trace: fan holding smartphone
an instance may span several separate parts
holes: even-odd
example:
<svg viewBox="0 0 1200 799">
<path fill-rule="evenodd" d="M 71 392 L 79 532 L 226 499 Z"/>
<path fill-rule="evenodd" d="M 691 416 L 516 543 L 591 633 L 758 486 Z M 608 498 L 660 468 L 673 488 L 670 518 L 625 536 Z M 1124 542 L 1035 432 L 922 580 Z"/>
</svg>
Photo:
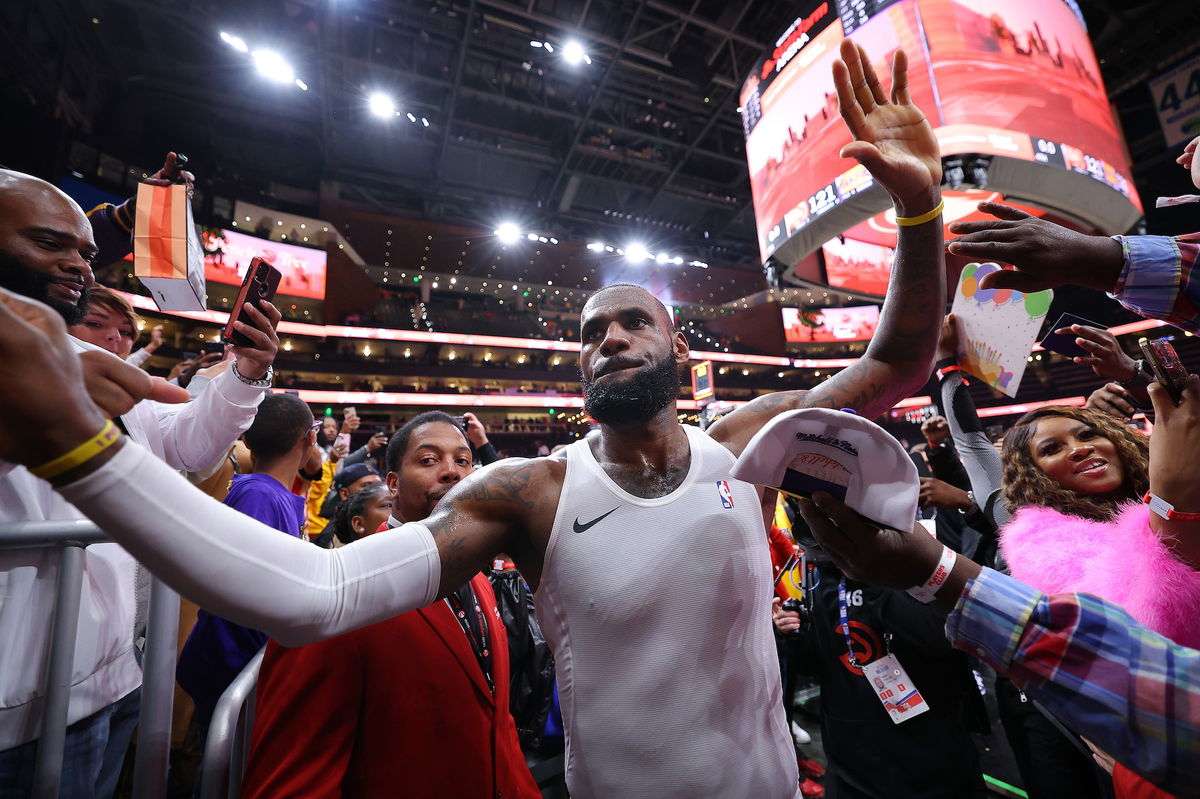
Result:
<svg viewBox="0 0 1200 799">
<path fill-rule="evenodd" d="M 272 302 L 281 279 L 281 273 L 261 257 L 255 257 L 250 264 L 238 294 L 234 312 L 222 332 L 222 340 L 230 345 L 235 358 L 233 372 L 242 382 L 255 386 L 266 387 L 271 385 L 273 374 L 272 364 L 280 344 L 275 329 L 282 316 Z"/>
</svg>

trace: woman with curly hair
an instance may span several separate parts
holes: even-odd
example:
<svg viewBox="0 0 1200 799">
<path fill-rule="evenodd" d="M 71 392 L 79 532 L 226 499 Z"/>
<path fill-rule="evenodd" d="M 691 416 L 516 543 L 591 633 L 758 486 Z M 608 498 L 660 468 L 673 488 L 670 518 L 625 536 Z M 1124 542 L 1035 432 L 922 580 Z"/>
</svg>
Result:
<svg viewBox="0 0 1200 799">
<path fill-rule="evenodd" d="M 1200 529 L 1200 523 L 1169 521 L 1151 512 L 1143 500 L 1149 490 L 1176 503 L 1182 511 L 1200 510 L 1200 475 L 1193 464 L 1200 447 L 1200 417 L 1194 377 L 1184 407 L 1174 408 L 1156 387 L 1159 426 L 1152 452 L 1149 440 L 1116 418 L 1093 409 L 1054 405 L 1027 413 L 1005 434 L 999 456 L 987 438 L 957 368 L 957 338 L 952 315 L 947 317 L 939 345 L 938 378 L 952 436 L 972 483 L 972 488 L 1001 533 L 998 564 L 1018 579 L 1048 593 L 1086 592 L 1120 604 L 1142 623 L 1181 644 L 1200 648 Z M 1031 798 L 1096 795 L 1078 757 L 1067 749 L 1011 682 L 996 680 L 1001 719 Z M 1118 798 L 1166 796 L 1117 763 L 1108 766 Z M 1105 352 L 1121 352 L 1108 332 L 1088 329 L 1086 343 L 1105 340 L 1095 357 L 1076 359 L 1106 377 Z"/>
<path fill-rule="evenodd" d="M 1014 517 L 1000 532 L 1000 548 L 1013 576 L 1046 592 L 1090 592 L 1122 606 L 1141 622 L 1181 644 L 1200 648 L 1200 573 L 1164 540 L 1163 519 L 1150 511 L 1142 499 L 1151 487 L 1149 445 L 1145 437 L 1103 413 L 1083 408 L 1055 406 L 1037 410 L 1023 416 L 1006 435 L 1003 450 L 1002 497 Z"/>
</svg>

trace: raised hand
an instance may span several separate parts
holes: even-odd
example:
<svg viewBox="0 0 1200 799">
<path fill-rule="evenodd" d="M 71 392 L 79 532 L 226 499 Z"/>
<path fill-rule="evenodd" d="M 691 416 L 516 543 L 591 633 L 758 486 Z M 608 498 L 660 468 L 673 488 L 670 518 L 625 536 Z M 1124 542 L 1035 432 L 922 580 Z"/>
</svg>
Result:
<svg viewBox="0 0 1200 799">
<path fill-rule="evenodd" d="M 1200 189 L 1200 159 L 1194 158 L 1199 144 L 1200 146 L 1200 137 L 1196 137 L 1187 144 L 1183 152 L 1175 161 L 1190 172 L 1193 184 Z"/>
<path fill-rule="evenodd" d="M 1183 391 L 1180 404 L 1176 406 L 1167 389 L 1157 382 L 1151 383 L 1148 390 L 1155 412 L 1155 428 L 1150 440 L 1149 479 L 1151 492 L 1172 505 L 1175 511 L 1186 513 L 1200 512 L 1200 482 L 1195 478 L 1200 471 L 1200 379 L 1193 373 Z M 1195 568 L 1200 569 L 1200 521 L 1168 520 L 1155 513 L 1150 513 L 1150 523 L 1177 557 Z"/>
<path fill-rule="evenodd" d="M 939 337 L 936 356 L 939 361 L 950 357 L 959 358 L 958 344 L 959 340 L 958 328 L 954 314 L 950 313 L 945 316 Z"/>
<path fill-rule="evenodd" d="M 1092 392 L 1087 399 L 1084 407 L 1091 410 L 1095 410 L 1125 421 L 1131 418 L 1136 411 L 1129 400 L 1129 392 L 1117 382 L 1109 382 Z"/>
<path fill-rule="evenodd" d="M 189 194 L 194 187 L 195 177 L 190 171 L 182 169 L 181 159 L 185 164 L 187 159 L 182 159 L 174 152 L 169 152 L 165 158 L 162 168 L 141 181 L 151 185 L 166 187 L 175 183 L 182 183 L 188 188 Z"/>
<path fill-rule="evenodd" d="M 0 411 L 10 423 L 0 427 L 0 458 L 30 466 L 40 465 L 72 449 L 99 431 L 108 417 L 128 410 L 138 399 L 149 398 L 167 401 L 187 400 L 175 393 L 177 389 L 105 352 L 90 353 L 86 359 L 80 356 L 70 342 L 61 316 L 45 305 L 0 288 Z M 95 378 L 104 410 L 94 401 L 84 380 L 85 369 Z"/>
<path fill-rule="evenodd" d="M 858 160 L 891 195 L 901 216 L 916 216 L 931 210 L 937 203 L 942 173 L 939 146 L 924 113 L 912 102 L 908 89 L 907 58 L 904 50 L 897 50 L 893 62 L 890 100 L 885 93 L 864 49 L 848 38 L 841 42 L 840 59 L 833 63 L 833 75 L 838 95 L 840 113 L 856 140 L 842 148 L 840 155 Z"/>
<path fill-rule="evenodd" d="M 1027 293 L 1069 285 L 1079 285 L 1106 291 L 1113 289 L 1123 267 L 1124 257 L 1120 243 L 1107 236 L 1089 236 L 1032 216 L 1016 208 L 999 203 L 979 203 L 978 210 L 995 217 L 997 221 L 956 222 L 950 225 L 950 233 L 963 234 L 947 243 L 947 249 L 951 254 L 1014 265 L 1016 270 L 999 270 L 986 275 L 980 283 L 980 289 L 1011 289 Z"/>
<path fill-rule="evenodd" d="M 1128 381 L 1136 375 L 1137 363 L 1127 355 L 1113 335 L 1106 330 L 1084 325 L 1074 324 L 1054 331 L 1060 334 L 1075 333 L 1075 343 L 1090 354 L 1086 356 L 1076 356 L 1072 359 L 1076 364 L 1090 366 L 1098 376 L 1115 381 Z"/>
</svg>

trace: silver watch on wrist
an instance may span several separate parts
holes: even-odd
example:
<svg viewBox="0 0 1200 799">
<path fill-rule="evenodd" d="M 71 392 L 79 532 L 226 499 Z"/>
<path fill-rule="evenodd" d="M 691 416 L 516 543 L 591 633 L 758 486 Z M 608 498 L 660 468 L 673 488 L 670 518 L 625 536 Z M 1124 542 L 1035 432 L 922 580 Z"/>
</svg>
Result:
<svg viewBox="0 0 1200 799">
<path fill-rule="evenodd" d="M 261 379 L 251 379 L 241 374 L 237 367 L 237 363 L 236 359 L 231 366 L 231 370 L 237 379 L 247 385 L 260 388 L 270 388 L 273 384 L 273 365 L 269 365 L 266 373 Z"/>
</svg>

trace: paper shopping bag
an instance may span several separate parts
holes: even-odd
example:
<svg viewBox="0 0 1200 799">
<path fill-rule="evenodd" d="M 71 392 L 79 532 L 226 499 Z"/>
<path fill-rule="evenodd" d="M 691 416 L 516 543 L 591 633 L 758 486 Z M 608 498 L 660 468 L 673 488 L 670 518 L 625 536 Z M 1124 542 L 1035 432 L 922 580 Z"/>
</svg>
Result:
<svg viewBox="0 0 1200 799">
<path fill-rule="evenodd" d="M 150 292 L 159 309 L 166 311 L 205 311 L 206 289 L 202 248 L 191 210 L 191 204 L 185 185 L 158 186 L 140 184 L 138 188 L 134 230 L 134 273 Z"/>
</svg>

